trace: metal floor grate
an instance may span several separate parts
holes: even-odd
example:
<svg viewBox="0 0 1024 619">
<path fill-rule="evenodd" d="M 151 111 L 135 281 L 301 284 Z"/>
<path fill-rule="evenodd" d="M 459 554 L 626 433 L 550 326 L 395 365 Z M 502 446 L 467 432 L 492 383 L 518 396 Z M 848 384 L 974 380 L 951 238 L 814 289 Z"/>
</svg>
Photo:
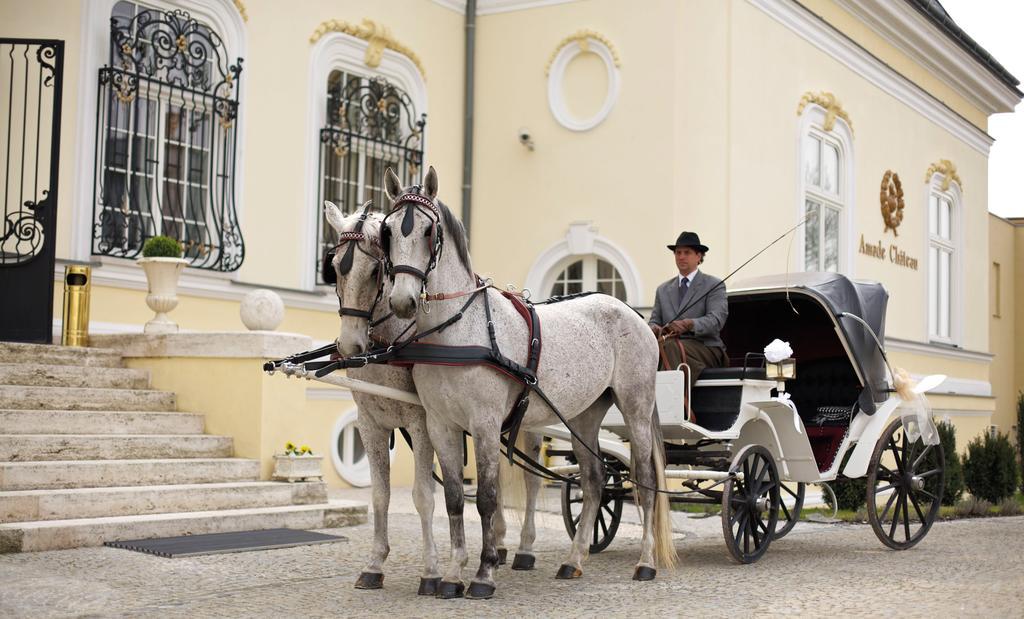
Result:
<svg viewBox="0 0 1024 619">
<path fill-rule="evenodd" d="M 346 537 L 318 533 L 310 531 L 287 529 L 268 529 L 264 530 L 194 535 L 163 538 L 129 540 L 106 542 L 105 546 L 141 552 L 169 558 L 293 547 L 294 546 L 348 541 Z"/>
</svg>

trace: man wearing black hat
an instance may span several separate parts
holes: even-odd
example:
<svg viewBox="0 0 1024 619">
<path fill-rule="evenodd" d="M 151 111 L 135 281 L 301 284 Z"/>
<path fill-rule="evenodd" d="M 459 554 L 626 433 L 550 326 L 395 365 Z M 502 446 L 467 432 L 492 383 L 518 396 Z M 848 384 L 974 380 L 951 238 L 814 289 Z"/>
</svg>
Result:
<svg viewBox="0 0 1024 619">
<path fill-rule="evenodd" d="M 675 244 L 666 246 L 673 251 L 678 274 L 657 288 L 654 306 L 649 323 L 652 330 L 663 345 L 664 354 L 663 363 L 673 368 L 685 361 L 691 370 L 691 380 L 696 381 L 705 367 L 723 367 L 729 364 L 720 332 L 729 314 L 725 286 L 720 279 L 697 270 L 709 248 L 701 243 L 697 233 L 684 231 L 679 236 Z"/>
</svg>

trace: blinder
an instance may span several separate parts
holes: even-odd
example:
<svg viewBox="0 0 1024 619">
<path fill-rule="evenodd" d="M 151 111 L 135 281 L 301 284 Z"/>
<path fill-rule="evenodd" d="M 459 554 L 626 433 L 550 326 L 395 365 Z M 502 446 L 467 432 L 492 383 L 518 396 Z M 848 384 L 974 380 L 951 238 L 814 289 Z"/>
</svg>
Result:
<svg viewBox="0 0 1024 619">
<path fill-rule="evenodd" d="M 350 272 L 354 263 L 354 254 L 357 249 L 372 258 L 375 262 L 372 273 L 377 280 L 377 293 L 373 304 L 369 310 L 363 310 L 341 306 L 338 312 L 339 316 L 351 316 L 370 320 L 383 292 L 383 275 L 381 269 L 382 257 L 374 255 L 362 248 L 358 243 L 365 240 L 373 242 L 372 238 L 363 233 L 362 229 L 372 204 L 371 200 L 363 204 L 362 212 L 354 227 L 351 231 L 340 233 L 338 243 L 333 249 L 326 252 L 322 266 L 323 278 L 326 283 L 337 285 L 337 274 L 346 275 Z M 333 262 L 342 245 L 346 245 L 345 252 L 338 264 L 337 272 L 334 267 Z M 383 252 L 386 258 L 388 252 Z M 339 305 L 341 300 L 339 295 Z M 382 227 L 382 236 L 384 231 Z"/>
<path fill-rule="evenodd" d="M 419 191 L 419 186 L 415 186 L 395 200 L 393 209 L 381 224 L 381 246 L 384 253 L 384 266 L 389 278 L 394 282 L 395 275 L 401 273 L 412 275 L 421 280 L 424 287 L 428 275 L 435 267 L 443 249 L 443 229 L 441 225 L 441 216 L 433 200 L 413 191 Z M 403 236 L 408 237 L 413 231 L 416 212 L 421 212 L 430 219 L 430 226 L 423 234 L 429 238 L 430 258 L 424 271 L 409 265 L 394 265 L 390 256 L 392 231 L 387 221 L 404 207 L 405 211 L 400 226 Z"/>
</svg>

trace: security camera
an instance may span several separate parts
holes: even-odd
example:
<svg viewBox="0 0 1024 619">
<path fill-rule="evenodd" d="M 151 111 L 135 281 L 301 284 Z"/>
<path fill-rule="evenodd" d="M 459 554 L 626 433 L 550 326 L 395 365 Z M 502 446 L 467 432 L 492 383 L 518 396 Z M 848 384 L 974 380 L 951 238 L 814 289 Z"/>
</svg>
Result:
<svg viewBox="0 0 1024 619">
<path fill-rule="evenodd" d="M 525 127 L 521 127 L 518 132 L 518 138 L 521 144 L 523 145 L 531 151 L 535 150 L 534 149 L 534 143 L 531 137 L 529 130 Z"/>
</svg>

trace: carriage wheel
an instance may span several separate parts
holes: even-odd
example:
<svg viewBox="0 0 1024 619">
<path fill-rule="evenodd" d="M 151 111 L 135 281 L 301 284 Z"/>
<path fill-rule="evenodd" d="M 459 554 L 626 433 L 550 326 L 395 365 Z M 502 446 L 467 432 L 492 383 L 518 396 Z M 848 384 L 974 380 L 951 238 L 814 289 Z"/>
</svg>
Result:
<svg viewBox="0 0 1024 619">
<path fill-rule="evenodd" d="M 740 563 L 751 563 L 759 559 L 766 551 L 773 537 L 779 514 L 780 492 L 780 483 L 776 466 L 771 453 L 761 445 L 749 445 L 741 450 L 730 467 L 730 473 L 742 473 L 742 480 L 735 476 L 725 482 L 722 497 L 722 524 L 726 545 L 732 557 Z"/>
<path fill-rule="evenodd" d="M 887 427 L 875 447 L 869 466 L 867 478 L 867 508 L 869 522 L 881 542 L 892 549 L 903 550 L 913 547 L 927 534 L 939 511 L 944 487 L 945 472 L 944 453 L 941 445 L 924 445 L 923 438 L 913 442 L 908 441 L 901 417 L 897 418 Z"/>
<path fill-rule="evenodd" d="M 605 485 L 594 527 L 589 553 L 598 553 L 605 549 L 614 538 L 621 520 L 623 503 L 622 476 L 617 467 L 617 461 L 613 458 L 605 457 L 606 472 Z M 577 484 L 562 483 L 562 513 L 565 526 L 570 538 L 574 538 L 582 512 L 582 490 Z"/>
<path fill-rule="evenodd" d="M 798 483 L 795 490 L 784 484 L 781 485 L 781 498 L 779 506 L 779 519 L 774 533 L 772 537 L 773 541 L 780 539 L 789 533 L 800 518 L 805 496 L 806 487 L 806 483 Z M 792 506 L 786 506 L 787 495 L 794 502 Z"/>
</svg>

